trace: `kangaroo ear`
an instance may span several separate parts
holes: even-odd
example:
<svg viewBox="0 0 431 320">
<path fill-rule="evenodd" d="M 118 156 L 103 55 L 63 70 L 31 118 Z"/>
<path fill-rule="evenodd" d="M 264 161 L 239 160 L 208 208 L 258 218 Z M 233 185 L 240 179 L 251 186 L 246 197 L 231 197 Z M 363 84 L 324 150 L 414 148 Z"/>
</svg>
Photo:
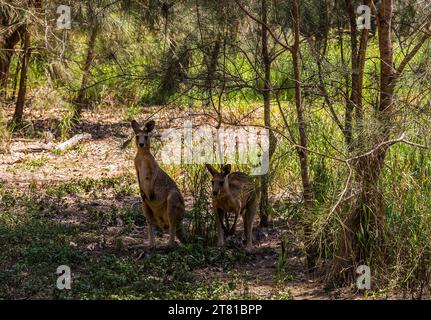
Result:
<svg viewBox="0 0 431 320">
<path fill-rule="evenodd" d="M 211 174 L 213 176 L 216 174 L 218 174 L 218 172 L 215 168 L 210 165 L 210 164 L 207 163 L 205 164 L 208 170 Z"/>
<path fill-rule="evenodd" d="M 131 125 L 135 133 L 138 134 L 140 131 L 141 130 L 140 127 L 139 123 L 135 120 L 132 120 L 131 123 Z"/>
<path fill-rule="evenodd" d="M 152 120 L 148 122 L 145 125 L 145 131 L 149 133 L 150 132 L 154 130 L 155 126 L 155 121 Z"/>
<path fill-rule="evenodd" d="M 224 175 L 228 175 L 231 171 L 231 164 L 226 164 L 228 165 L 224 165 L 222 169 L 222 172 Z"/>
</svg>

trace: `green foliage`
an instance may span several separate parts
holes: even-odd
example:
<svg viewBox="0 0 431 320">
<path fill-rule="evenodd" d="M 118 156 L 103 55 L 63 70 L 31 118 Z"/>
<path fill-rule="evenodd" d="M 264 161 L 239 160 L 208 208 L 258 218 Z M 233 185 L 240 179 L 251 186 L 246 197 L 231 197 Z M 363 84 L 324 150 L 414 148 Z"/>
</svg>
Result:
<svg viewBox="0 0 431 320">
<path fill-rule="evenodd" d="M 70 137 L 70 132 L 73 127 L 74 123 L 75 108 L 73 105 L 69 105 L 59 125 L 60 133 L 62 139 L 65 140 Z"/>
<path fill-rule="evenodd" d="M 231 1 L 73 1 L 74 22 L 72 30 L 64 32 L 40 22 L 54 20 L 56 4 L 47 1 L 45 10 L 35 10 L 22 2 L 0 0 L 0 10 L 7 27 L 0 41 L 22 23 L 31 26 L 33 54 L 30 65 L 26 111 L 31 113 L 34 120 L 20 127 L 8 126 L 7 121 L 13 107 L 13 76 L 18 66 L 19 54 L 12 57 L 5 97 L 0 97 L 0 153 L 8 153 L 13 139 L 12 130 L 27 138 L 40 137 L 42 125 L 63 141 L 87 122 L 76 119 L 76 96 L 86 75 L 88 82 L 84 96 L 84 109 L 98 114 L 113 109 L 125 121 L 159 114 L 148 107 L 163 105 L 209 116 L 202 122 L 214 121 L 218 116 L 213 107 L 221 109 L 223 122 L 240 125 L 247 123 L 262 125 L 262 81 L 261 28 Z M 93 298 L 131 299 L 140 298 L 217 298 L 236 297 L 231 293 L 238 285 L 238 275 L 230 274 L 228 282 L 197 278 L 194 272 L 213 267 L 231 271 L 236 261 L 247 258 L 232 248 L 224 251 L 210 247 L 215 243 L 215 218 L 210 209 L 209 178 L 201 165 L 166 168 L 183 191 L 190 206 L 185 221 L 195 244 L 164 251 L 144 253 L 140 259 L 127 250 L 126 240 L 117 235 L 112 239 L 104 231 L 123 223 L 121 235 L 129 235 L 145 223 L 141 210 L 129 204 L 139 193 L 135 176 L 75 179 L 62 183 L 44 184 L 40 194 L 35 186 L 29 186 L 31 194 L 0 185 L 0 270 L 0 298 L 18 297 Z M 380 55 L 378 39 L 373 28 L 368 40 L 363 95 L 363 121 L 353 112 L 353 143 L 348 147 L 342 132 L 335 123 L 334 113 L 343 127 L 346 121 L 346 105 L 351 94 L 352 60 L 349 19 L 344 2 L 300 1 L 300 20 L 302 93 L 309 152 L 309 168 L 315 207 L 306 215 L 303 203 L 300 165 L 294 143 L 299 142 L 291 52 L 279 45 L 270 37 L 271 69 L 271 120 L 279 141 L 271 165 L 271 210 L 274 218 L 289 222 L 298 233 L 283 240 L 286 247 L 295 247 L 302 253 L 309 242 L 318 242 L 322 267 L 334 259 L 345 219 L 356 207 L 361 185 L 356 184 L 357 172 L 351 172 L 344 162 L 335 160 L 368 151 L 387 137 L 381 134 L 386 124 L 376 111 L 379 100 Z M 431 158 L 429 153 L 403 144 L 391 145 L 380 181 L 374 181 L 380 186 L 385 207 L 386 230 L 384 235 L 373 233 L 373 211 L 364 206 L 359 232 L 355 236 L 360 246 L 370 254 L 367 263 L 375 267 L 376 281 L 385 290 L 365 293 L 373 298 L 392 288 L 418 296 L 430 288 L 431 260 Z M 429 145 L 430 50 L 427 43 L 410 62 L 397 84 L 397 98 L 390 128 L 391 136 L 403 132 L 419 143 Z M 394 17 L 394 62 L 397 67 L 417 41 L 417 37 L 409 37 L 427 12 L 416 1 L 397 1 Z M 268 2 L 268 24 L 283 43 L 292 45 L 291 2 Z M 53 291 L 56 265 L 71 263 L 77 275 L 72 294 Z M 48 158 L 42 156 L 25 160 L 17 166 L 8 166 L 4 172 L 19 176 L 20 170 L 41 172 Z M 276 277 L 279 283 L 292 282 L 292 274 L 285 269 L 290 251 L 285 248 L 278 257 Z M 88 75 L 84 72 L 91 32 L 95 26 L 99 27 Z M 254 17 L 261 17 L 261 2 L 243 2 Z M 51 124 L 37 123 L 39 114 L 46 111 L 54 115 Z M 312 234 L 306 234 L 304 226 L 312 221 Z M 213 57 L 212 50 L 218 40 L 221 48 Z M 291 292 L 284 292 L 278 298 L 291 298 Z M 78 220 L 76 225 L 63 222 L 69 218 Z M 96 242 L 99 251 L 86 248 Z M 375 240 L 381 240 L 384 245 L 378 247 Z M 168 114 L 169 121 L 178 116 Z M 9 50 L 0 50 L 1 57 Z"/>
<path fill-rule="evenodd" d="M 24 168 L 22 169 L 27 169 L 34 172 L 36 170 L 42 167 L 45 163 L 47 159 L 45 156 L 41 156 L 35 158 L 29 159 L 23 162 L 19 167 Z"/>
<path fill-rule="evenodd" d="M 137 119 L 137 117 L 141 112 L 142 107 L 141 106 L 133 105 L 129 105 L 124 108 L 123 115 L 124 120 L 129 121 L 131 121 Z"/>
<path fill-rule="evenodd" d="M 91 194 L 94 199 L 105 190 L 112 188 L 115 193 L 115 197 L 121 198 L 127 195 L 137 194 L 136 186 L 134 186 L 135 182 L 135 177 L 131 175 L 127 176 L 113 177 L 106 177 L 99 179 L 87 178 L 61 183 L 47 189 L 47 195 L 59 198 L 59 199 L 68 195 L 83 193 Z"/>
<path fill-rule="evenodd" d="M 210 207 L 211 192 L 210 191 L 210 185 L 206 168 L 200 165 L 191 165 L 186 172 L 186 177 L 184 181 L 184 186 L 188 189 L 186 193 L 191 195 L 193 199 L 193 205 L 191 211 L 186 214 L 191 218 L 190 232 L 195 241 L 205 243 L 209 245 L 213 245 L 216 243 L 215 224 L 215 216 Z"/>
</svg>

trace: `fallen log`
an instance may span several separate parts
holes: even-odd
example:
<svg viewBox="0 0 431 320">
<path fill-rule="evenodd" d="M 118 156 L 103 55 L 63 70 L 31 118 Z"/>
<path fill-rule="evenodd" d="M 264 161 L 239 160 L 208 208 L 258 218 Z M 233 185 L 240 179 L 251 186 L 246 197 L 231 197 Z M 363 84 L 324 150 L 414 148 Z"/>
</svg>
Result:
<svg viewBox="0 0 431 320">
<path fill-rule="evenodd" d="M 70 149 L 81 142 L 91 140 L 92 136 L 92 135 L 88 133 L 83 133 L 85 134 L 80 134 L 76 135 L 70 139 L 60 144 L 55 147 L 54 151 L 61 152 Z"/>
<path fill-rule="evenodd" d="M 52 143 L 42 144 L 41 143 L 29 145 L 20 146 L 11 148 L 13 153 L 36 153 L 46 151 L 63 152 L 72 148 L 81 142 L 91 140 L 92 135 L 88 133 L 80 134 L 74 136 L 70 139 L 60 144 L 56 145 Z"/>
<path fill-rule="evenodd" d="M 50 144 L 35 144 L 31 145 L 27 145 L 23 146 L 13 147 L 11 149 L 13 153 L 36 153 L 46 151 L 52 151 L 54 147 L 54 145 Z"/>
</svg>

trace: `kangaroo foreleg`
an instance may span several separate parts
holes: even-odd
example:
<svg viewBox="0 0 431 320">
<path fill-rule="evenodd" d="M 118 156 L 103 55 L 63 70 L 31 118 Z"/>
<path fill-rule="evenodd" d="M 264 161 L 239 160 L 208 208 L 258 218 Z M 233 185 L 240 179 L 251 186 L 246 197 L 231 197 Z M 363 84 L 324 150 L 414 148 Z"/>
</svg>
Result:
<svg viewBox="0 0 431 320">
<path fill-rule="evenodd" d="M 223 218 L 225 214 L 223 210 L 218 208 L 214 208 L 214 213 L 216 217 L 217 240 L 217 245 L 220 246 L 224 246 L 225 242 L 224 239 L 225 233 L 227 230 L 223 223 Z"/>
<path fill-rule="evenodd" d="M 178 193 L 174 192 L 170 193 L 167 199 L 167 215 L 169 223 L 169 235 L 170 233 L 169 245 L 171 246 L 175 244 L 176 235 L 181 242 L 187 242 L 188 238 L 183 227 L 182 221 L 185 213 L 184 203 L 181 197 Z"/>
<path fill-rule="evenodd" d="M 258 201 L 257 197 L 252 197 L 254 198 L 250 199 L 246 206 L 245 210 L 244 219 L 244 230 L 246 241 L 246 250 L 249 251 L 252 249 L 252 239 L 253 235 L 252 234 L 253 224 L 257 210 Z"/>
<path fill-rule="evenodd" d="M 145 199 L 145 196 L 143 194 L 143 201 L 142 206 L 146 220 L 147 220 L 148 230 L 148 234 L 150 245 L 150 247 L 154 248 L 155 246 L 155 241 L 153 228 L 155 224 L 155 221 L 153 213 L 151 209 L 146 203 L 144 199 Z"/>
</svg>

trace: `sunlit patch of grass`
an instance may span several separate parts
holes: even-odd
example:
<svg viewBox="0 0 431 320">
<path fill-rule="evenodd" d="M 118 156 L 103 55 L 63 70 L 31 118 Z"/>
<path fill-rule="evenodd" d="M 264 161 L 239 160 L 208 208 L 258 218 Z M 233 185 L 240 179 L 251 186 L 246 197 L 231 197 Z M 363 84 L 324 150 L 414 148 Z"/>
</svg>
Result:
<svg viewBox="0 0 431 320">
<path fill-rule="evenodd" d="M 88 178 L 78 179 L 58 184 L 47 189 L 47 194 L 54 197 L 61 198 L 70 194 L 86 193 L 90 193 L 97 197 L 97 194 L 102 192 L 107 189 L 113 189 L 115 193 L 116 197 L 120 198 L 129 195 L 139 195 L 136 184 L 135 177 L 131 175 L 121 175 L 123 176 L 109 177 L 98 179 Z"/>
<path fill-rule="evenodd" d="M 87 145 L 83 144 L 79 144 L 76 148 L 77 154 L 80 155 L 85 155 L 88 151 Z"/>
<path fill-rule="evenodd" d="M 39 157 L 28 159 L 27 159 L 17 166 L 17 169 L 22 169 L 29 170 L 33 172 L 40 168 L 44 166 L 48 160 L 48 158 L 44 155 L 43 155 Z"/>
<path fill-rule="evenodd" d="M 137 118 L 139 118 L 139 116 L 142 112 L 142 106 L 141 106 L 133 104 L 131 105 L 127 105 L 123 110 L 123 119 L 126 121 L 131 121 Z"/>
<path fill-rule="evenodd" d="M 65 140 L 65 139 L 69 138 L 71 129 L 72 129 L 74 124 L 75 106 L 71 104 L 68 104 L 64 115 L 63 116 L 59 125 L 61 139 Z"/>
</svg>

